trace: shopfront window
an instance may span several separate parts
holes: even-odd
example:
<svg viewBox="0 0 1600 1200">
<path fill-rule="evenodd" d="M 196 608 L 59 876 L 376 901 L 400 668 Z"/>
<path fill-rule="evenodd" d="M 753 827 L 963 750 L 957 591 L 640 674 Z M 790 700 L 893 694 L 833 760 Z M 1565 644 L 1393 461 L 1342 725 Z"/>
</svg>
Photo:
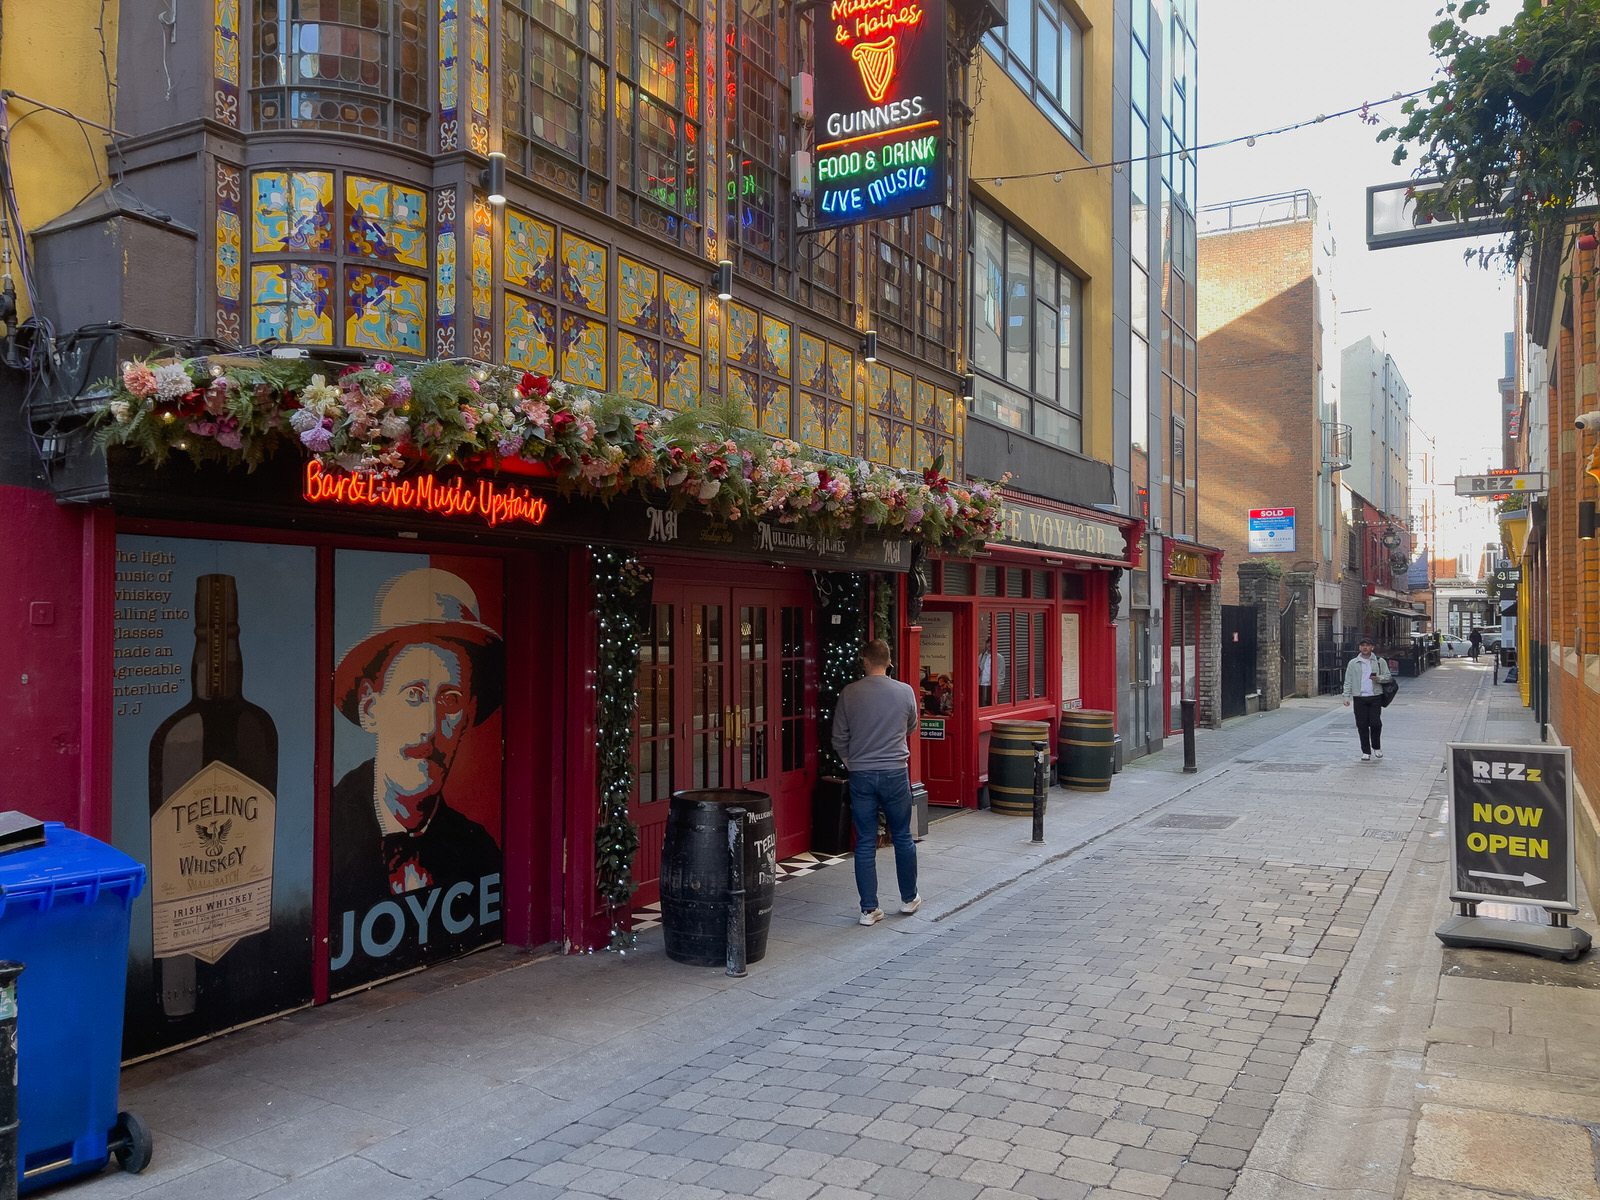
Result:
<svg viewBox="0 0 1600 1200">
<path fill-rule="evenodd" d="M 1047 614 L 1043 609 L 1010 608 L 1006 609 L 987 608 L 979 613 L 978 664 L 979 708 L 1008 706 L 1044 698 L 1048 691 Z"/>
</svg>

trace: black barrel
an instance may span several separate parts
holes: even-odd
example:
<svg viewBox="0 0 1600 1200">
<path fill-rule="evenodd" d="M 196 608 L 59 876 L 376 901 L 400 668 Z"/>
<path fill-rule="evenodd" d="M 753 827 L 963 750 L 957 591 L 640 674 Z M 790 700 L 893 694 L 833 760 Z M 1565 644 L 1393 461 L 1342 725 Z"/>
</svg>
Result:
<svg viewBox="0 0 1600 1200">
<path fill-rule="evenodd" d="M 1034 786 L 1034 741 L 1049 739 L 1049 722 L 1026 720 L 995 720 L 992 726 L 990 737 L 988 789 L 991 809 L 997 812 L 1020 815 L 1032 815 Z"/>
<path fill-rule="evenodd" d="M 775 832 L 770 796 L 752 789 L 705 789 L 673 793 L 663 841 L 660 887 L 664 948 L 669 959 L 692 965 L 723 967 L 727 966 L 727 909 L 730 892 L 727 809 L 745 809 L 744 869 L 746 962 L 755 962 L 764 957 L 772 912 L 776 877 Z"/>
<path fill-rule="evenodd" d="M 1105 710 L 1063 709 L 1057 745 L 1059 783 L 1065 788 L 1084 791 L 1108 791 L 1113 769 L 1114 727 L 1114 713 Z"/>
</svg>

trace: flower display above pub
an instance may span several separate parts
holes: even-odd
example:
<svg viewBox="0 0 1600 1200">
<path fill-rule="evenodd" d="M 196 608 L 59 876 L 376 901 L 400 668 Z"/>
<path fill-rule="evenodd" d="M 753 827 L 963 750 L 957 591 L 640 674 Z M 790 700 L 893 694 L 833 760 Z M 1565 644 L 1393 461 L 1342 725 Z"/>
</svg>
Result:
<svg viewBox="0 0 1600 1200">
<path fill-rule="evenodd" d="M 336 366 L 305 361 L 238 357 L 125 363 L 95 415 L 101 447 L 126 446 L 156 466 L 177 450 L 195 461 L 253 468 L 279 452 L 307 453 L 329 468 L 393 479 L 413 467 L 548 473 L 569 488 L 604 499 L 628 493 L 698 508 L 731 522 L 773 521 L 829 536 L 870 529 L 957 553 L 977 550 L 999 527 L 1001 508 L 998 487 L 954 481 L 942 473 L 943 460 L 921 473 L 892 470 L 767 437 L 743 425 L 743 411 L 714 404 L 677 414 L 636 401 L 565 385 L 515 368 L 446 362 Z"/>
</svg>

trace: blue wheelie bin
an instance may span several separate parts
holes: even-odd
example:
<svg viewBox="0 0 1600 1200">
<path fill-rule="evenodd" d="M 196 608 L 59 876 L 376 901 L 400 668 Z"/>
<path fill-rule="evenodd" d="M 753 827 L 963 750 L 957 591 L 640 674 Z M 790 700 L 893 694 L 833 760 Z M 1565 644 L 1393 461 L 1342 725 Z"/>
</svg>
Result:
<svg viewBox="0 0 1600 1200">
<path fill-rule="evenodd" d="M 131 904 L 144 885 L 145 867 L 120 851 L 57 822 L 40 823 L 14 814 L 0 814 L 0 959 L 14 960 L 25 968 L 16 980 L 19 1191 L 24 1192 L 102 1169 L 113 1153 L 128 1170 L 141 1170 L 150 1160 L 149 1130 L 135 1114 L 118 1112 L 118 1094 Z"/>
</svg>

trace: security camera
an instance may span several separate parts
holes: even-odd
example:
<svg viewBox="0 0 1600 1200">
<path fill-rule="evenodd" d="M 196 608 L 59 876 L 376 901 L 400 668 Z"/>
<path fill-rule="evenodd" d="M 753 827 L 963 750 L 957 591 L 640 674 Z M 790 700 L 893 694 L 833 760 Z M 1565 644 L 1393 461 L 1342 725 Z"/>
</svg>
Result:
<svg viewBox="0 0 1600 1200">
<path fill-rule="evenodd" d="M 1600 431 L 1600 410 L 1591 410 L 1577 416 L 1574 423 L 1577 430 Z"/>
</svg>

